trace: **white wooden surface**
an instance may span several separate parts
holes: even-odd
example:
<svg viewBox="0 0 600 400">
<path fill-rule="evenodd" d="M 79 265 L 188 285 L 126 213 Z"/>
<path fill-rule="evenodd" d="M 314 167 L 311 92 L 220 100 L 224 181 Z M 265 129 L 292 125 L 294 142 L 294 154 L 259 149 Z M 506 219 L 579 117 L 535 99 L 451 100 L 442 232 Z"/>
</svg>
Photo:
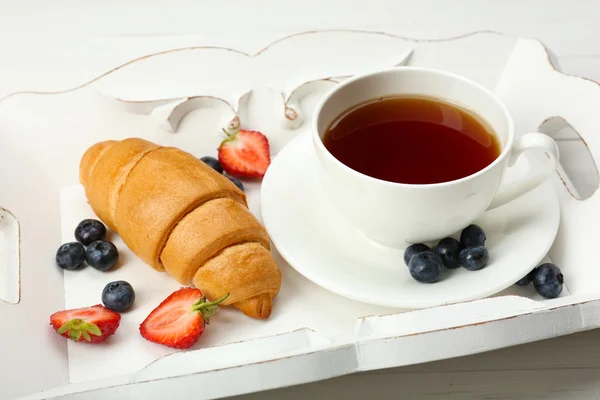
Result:
<svg viewBox="0 0 600 400">
<path fill-rule="evenodd" d="M 543 399 L 548 400 L 591 400 L 600 398 L 600 365 L 599 356 L 600 329 L 569 336 L 467 357 L 407 367 L 355 374 L 316 383 L 231 398 L 229 400 L 301 400 L 309 398 L 323 400 L 362 400 L 366 399 L 387 400 L 409 399 L 414 400 L 467 400 L 498 399 L 525 400 Z"/>
<path fill-rule="evenodd" d="M 172 0 L 160 6 L 145 0 L 120 1 L 108 0 L 93 2 L 88 0 L 18 1 L 1 0 L 0 8 L 0 91 L 4 93 L 15 90 L 69 85 L 75 77 L 93 76 L 99 64 L 116 65 L 132 56 L 167 48 L 207 44 L 241 46 L 247 51 L 257 50 L 273 40 L 291 33 L 313 29 L 364 29 L 385 31 L 417 38 L 439 38 L 459 35 L 477 30 L 494 30 L 518 36 L 539 37 L 553 51 L 563 71 L 600 80 L 600 0 L 368 0 L 320 0 L 190 1 Z M 600 330 L 598 330 L 479 355 L 416 366 L 353 375 L 319 383 L 245 396 L 248 400 L 310 397 L 320 399 L 475 399 L 600 399 Z"/>
</svg>

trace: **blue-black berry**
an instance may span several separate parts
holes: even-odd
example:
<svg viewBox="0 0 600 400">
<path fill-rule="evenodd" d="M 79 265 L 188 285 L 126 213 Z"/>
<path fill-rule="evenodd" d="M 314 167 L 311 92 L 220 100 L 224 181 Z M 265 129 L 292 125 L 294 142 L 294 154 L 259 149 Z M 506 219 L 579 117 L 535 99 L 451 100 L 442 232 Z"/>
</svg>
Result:
<svg viewBox="0 0 600 400">
<path fill-rule="evenodd" d="M 483 246 L 485 245 L 486 237 L 485 233 L 481 227 L 475 224 L 471 224 L 462 231 L 460 237 L 460 243 L 462 248 L 470 247 Z"/>
<path fill-rule="evenodd" d="M 222 174 L 223 173 L 223 169 L 220 163 L 216 158 L 208 156 L 205 157 L 201 157 L 203 158 L 199 159 L 212 168 L 216 171 Z"/>
<path fill-rule="evenodd" d="M 66 243 L 60 246 L 56 254 L 56 264 L 60 267 L 67 270 L 73 270 L 77 269 L 82 266 L 82 265 L 85 260 L 85 250 L 83 245 L 77 242 L 69 242 L 71 243 Z"/>
<path fill-rule="evenodd" d="M 407 266 L 408 266 L 412 257 L 417 254 L 426 251 L 431 251 L 431 249 L 427 245 L 420 243 L 416 243 L 418 244 L 413 244 L 406 248 L 405 252 L 404 253 L 404 261 Z"/>
<path fill-rule="evenodd" d="M 102 271 L 108 271 L 116 264 L 119 258 L 119 253 L 116 247 L 113 243 L 106 241 L 97 241 L 90 244 L 86 250 L 85 255 L 86 262 L 95 269 Z"/>
<path fill-rule="evenodd" d="M 447 237 L 439 242 L 435 248 L 435 252 L 442 261 L 444 266 L 450 269 L 454 269 L 459 267 L 459 256 L 461 249 L 459 241 L 451 237 Z"/>
<path fill-rule="evenodd" d="M 535 275 L 535 269 L 534 269 L 531 271 L 525 276 L 518 281 L 517 280 L 516 285 L 521 286 L 526 286 L 530 284 L 533 280 Z"/>
<path fill-rule="evenodd" d="M 85 246 L 87 246 L 93 242 L 100 240 L 104 240 L 106 236 L 106 229 L 105 225 L 101 222 L 97 220 L 93 219 L 85 219 L 79 223 L 75 230 L 74 234 L 76 240 Z"/>
<path fill-rule="evenodd" d="M 551 263 L 545 263 L 536 268 L 533 283 L 536 290 L 540 295 L 548 299 L 556 298 L 561 294 L 563 287 L 564 279 L 560 269 L 555 265 Z"/>
<path fill-rule="evenodd" d="M 108 308 L 120 313 L 129 309 L 135 301 L 135 293 L 133 287 L 126 281 L 121 280 L 108 283 L 103 290 L 102 295 L 102 303 Z"/>
<path fill-rule="evenodd" d="M 416 254 L 411 258 L 408 267 L 409 267 L 409 271 L 412 277 L 419 282 L 424 283 L 433 283 L 439 280 L 443 267 L 442 263 L 438 257 L 432 251 L 425 251 Z"/>
<path fill-rule="evenodd" d="M 459 257 L 459 261 L 461 266 L 470 271 L 473 271 L 481 269 L 486 266 L 489 260 L 489 256 L 488 252 L 486 248 L 482 246 L 477 246 L 473 247 L 469 247 L 465 248 L 460 252 Z"/>
</svg>

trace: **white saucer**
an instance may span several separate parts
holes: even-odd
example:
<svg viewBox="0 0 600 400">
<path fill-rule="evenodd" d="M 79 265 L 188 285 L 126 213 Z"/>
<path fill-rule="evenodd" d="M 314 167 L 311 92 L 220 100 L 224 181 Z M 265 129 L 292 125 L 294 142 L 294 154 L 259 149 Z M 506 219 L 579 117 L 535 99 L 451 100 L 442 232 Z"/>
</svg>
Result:
<svg viewBox="0 0 600 400">
<path fill-rule="evenodd" d="M 422 308 L 478 299 L 500 292 L 524 276 L 539 263 L 551 247 L 558 229 L 560 213 L 558 200 L 550 181 L 523 197 L 485 214 L 476 223 L 483 227 L 487 235 L 486 246 L 490 254 L 490 262 L 486 268 L 473 272 L 460 268 L 445 272 L 441 280 L 433 284 L 421 284 L 412 279 L 403 260 L 403 249 L 389 249 L 373 242 L 347 223 L 323 194 L 310 135 L 304 134 L 287 145 L 274 159 L 262 183 L 261 194 L 261 210 L 262 218 L 274 244 L 285 260 L 300 273 L 315 283 L 337 294 L 367 303 L 383 306 L 405 308 Z M 511 169 L 511 173 L 525 173 L 531 161 L 523 158 Z"/>
</svg>

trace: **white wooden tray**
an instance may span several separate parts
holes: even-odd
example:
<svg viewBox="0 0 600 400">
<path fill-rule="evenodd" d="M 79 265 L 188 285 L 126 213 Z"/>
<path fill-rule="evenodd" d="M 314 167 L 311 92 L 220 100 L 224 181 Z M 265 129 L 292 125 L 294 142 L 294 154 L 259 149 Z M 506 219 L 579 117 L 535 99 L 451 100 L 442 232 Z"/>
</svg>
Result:
<svg viewBox="0 0 600 400">
<path fill-rule="evenodd" d="M 5 328 L 0 334 L 4 348 L 0 366 L 0 398 L 75 399 L 84 394 L 87 399 L 164 398 L 195 393 L 196 398 L 217 398 L 317 380 L 354 372 L 412 364 L 470 354 L 598 327 L 599 290 L 595 287 L 600 275 L 591 258 L 598 231 L 598 173 L 593 162 L 600 148 L 599 127 L 600 87 L 594 82 L 563 75 L 553 68 L 543 45 L 538 41 L 485 33 L 438 41 L 417 41 L 378 32 L 307 32 L 282 39 L 253 54 L 213 47 L 185 48 L 142 57 L 79 86 L 56 93 L 17 93 L 0 100 L 0 299 L 0 310 Z M 267 321 L 254 321 L 233 310 L 223 310 L 191 352 L 176 352 L 142 340 L 136 328 L 152 308 L 179 285 L 171 279 L 146 267 L 114 237 L 126 261 L 120 269 L 105 275 L 89 270 L 61 273 L 52 260 L 59 244 L 70 239 L 76 222 L 92 214 L 78 185 L 78 162 L 84 150 L 96 141 L 138 136 L 167 145 L 175 145 L 200 156 L 215 154 L 224 129 L 240 125 L 266 133 L 274 156 L 295 136 L 306 133 L 313 105 L 326 89 L 352 74 L 402 64 L 435 67 L 465 75 L 496 91 L 513 113 L 518 133 L 540 129 L 559 140 L 564 160 L 554 183 L 561 205 L 562 220 L 557 239 L 547 258 L 562 267 L 567 287 L 559 299 L 543 300 L 530 288 L 513 287 L 488 299 L 417 311 L 382 308 L 356 302 L 332 294 L 303 278 L 274 253 L 285 277 L 272 317 Z M 63 340 L 47 326 L 48 316 L 56 310 L 97 304 L 102 286 L 113 279 L 128 279 L 138 290 L 137 306 L 124 316 L 117 335 L 103 346 L 87 346 Z M 250 208 L 259 216 L 259 183 L 247 184 Z M 571 165 L 573 159 L 590 161 Z M 576 169 L 589 164 L 584 174 Z"/>
</svg>

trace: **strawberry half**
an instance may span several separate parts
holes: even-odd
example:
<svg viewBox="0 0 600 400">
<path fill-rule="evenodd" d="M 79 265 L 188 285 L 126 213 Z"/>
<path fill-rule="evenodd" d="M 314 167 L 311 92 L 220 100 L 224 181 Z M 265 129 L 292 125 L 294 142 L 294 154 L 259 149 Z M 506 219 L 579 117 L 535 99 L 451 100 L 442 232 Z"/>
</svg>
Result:
<svg viewBox="0 0 600 400">
<path fill-rule="evenodd" d="M 157 307 L 152 311 L 139 327 L 140 333 L 147 340 L 167 346 L 179 349 L 185 349 L 192 346 L 202 334 L 210 317 L 218 311 L 218 304 L 227 298 L 228 294 L 213 302 L 208 302 L 199 289 L 186 287 L 176 291 L 169 296 Z"/>
<path fill-rule="evenodd" d="M 233 134 L 226 133 L 227 137 L 221 144 L 218 150 L 218 158 L 221 165 L 228 174 L 240 177 L 263 177 L 270 164 L 270 148 L 268 140 L 262 133 L 255 131 L 240 130 Z"/>
<path fill-rule="evenodd" d="M 97 305 L 90 307 L 60 311 L 55 313 L 50 316 L 50 323 L 56 332 L 65 337 L 77 341 L 81 341 L 93 343 L 99 343 L 104 341 L 110 336 L 114 334 L 119 326 L 121 318 L 119 314 L 101 305 Z"/>
</svg>

